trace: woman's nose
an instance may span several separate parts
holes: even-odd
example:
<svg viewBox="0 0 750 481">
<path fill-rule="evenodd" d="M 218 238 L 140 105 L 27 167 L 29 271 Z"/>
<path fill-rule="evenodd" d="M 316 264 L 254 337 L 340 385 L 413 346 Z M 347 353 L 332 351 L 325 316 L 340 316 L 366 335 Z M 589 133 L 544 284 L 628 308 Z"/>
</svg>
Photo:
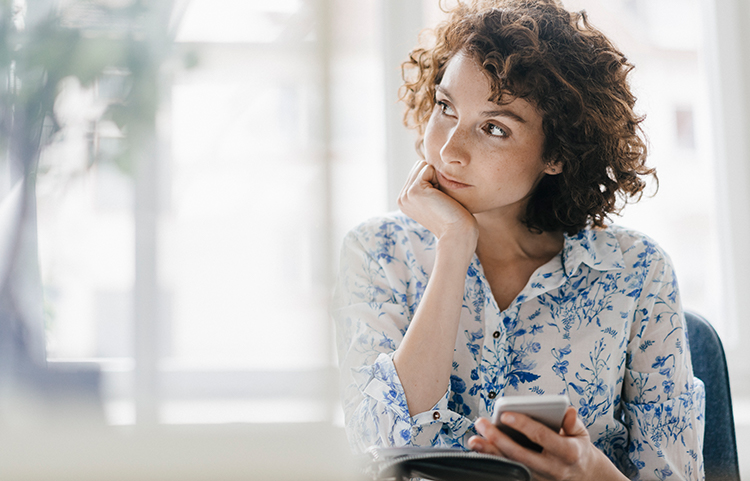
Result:
<svg viewBox="0 0 750 481">
<path fill-rule="evenodd" d="M 455 162 L 465 164 L 469 162 L 470 158 L 468 146 L 468 134 L 462 126 L 456 125 L 450 132 L 440 152 L 442 160 L 447 163 L 451 163 Z"/>
</svg>

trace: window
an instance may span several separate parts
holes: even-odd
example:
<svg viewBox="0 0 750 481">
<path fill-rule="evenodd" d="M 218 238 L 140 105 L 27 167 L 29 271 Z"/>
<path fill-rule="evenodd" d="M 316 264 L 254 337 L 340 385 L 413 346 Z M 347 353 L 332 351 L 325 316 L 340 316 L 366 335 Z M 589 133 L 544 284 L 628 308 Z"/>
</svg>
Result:
<svg viewBox="0 0 750 481">
<path fill-rule="evenodd" d="M 694 149 L 696 145 L 695 137 L 693 111 L 692 107 L 679 107 L 675 109 L 675 125 L 676 143 L 678 147 L 690 150 Z"/>
<path fill-rule="evenodd" d="M 47 171 L 39 180 L 39 237 L 43 278 L 47 302 L 48 357 L 55 362 L 89 360 L 100 364 L 105 374 L 103 388 L 109 422 L 116 424 L 140 422 L 156 411 L 156 422 L 300 422 L 332 419 L 337 405 L 332 331 L 327 310 L 339 242 L 350 225 L 385 209 L 385 167 L 383 163 L 383 70 L 376 39 L 379 2 L 341 2 L 340 9 L 326 10 L 322 2 L 289 0 L 280 2 L 195 0 L 172 15 L 180 19 L 175 36 L 175 56 L 165 67 L 157 125 L 159 153 L 154 160 L 155 183 L 144 191 L 137 174 L 117 164 L 115 154 L 120 131 L 95 121 L 100 101 L 111 97 L 125 73 L 115 72 L 101 78 L 94 89 L 84 89 L 74 82 L 64 88 L 70 113 L 65 139 L 44 152 Z M 156 304 L 145 304 L 153 323 L 144 330 L 133 323 L 140 288 L 136 266 L 152 255 L 155 291 L 146 293 Z M 155 215 L 155 236 L 138 241 L 138 196 Z M 154 337 L 145 354 L 138 349 L 138 335 Z M 149 377 L 149 369 L 156 373 L 144 391 L 139 391 L 139 378 Z M 179 65 L 182 58 L 198 59 L 195 66 Z M 139 407 L 144 398 L 152 405 Z"/>
<path fill-rule="evenodd" d="M 143 188 L 136 173 L 117 163 L 122 135 L 112 124 L 97 121 L 102 99 L 118 98 L 128 72 L 111 70 L 91 90 L 67 79 L 57 108 L 66 113 L 63 139 L 45 151 L 38 186 L 39 244 L 44 287 L 49 356 L 58 362 L 86 359 L 98 362 L 105 372 L 104 389 L 110 423 L 132 423 L 140 417 L 137 399 L 152 396 L 157 422 L 302 421 L 334 419 L 337 405 L 332 333 L 327 308 L 341 237 L 356 223 L 396 206 L 395 197 L 414 159 L 413 134 L 403 130 L 397 96 L 400 64 L 423 25 L 433 25 L 443 17 L 436 1 L 195 0 L 175 3 L 173 57 L 164 65 L 158 123 L 157 183 Z M 741 369 L 749 364 L 740 346 L 749 334 L 737 313 L 744 312 L 745 273 L 750 262 L 744 244 L 750 232 L 746 134 L 747 93 L 740 70 L 750 39 L 739 27 L 739 2 L 710 2 L 702 7 L 695 0 L 566 0 L 569 9 L 587 9 L 592 23 L 607 32 L 637 66 L 631 77 L 650 142 L 650 163 L 658 168 L 661 183 L 658 195 L 626 208 L 614 221 L 649 233 L 671 254 L 677 269 L 685 306 L 707 315 L 722 335 L 732 361 L 735 391 L 747 395 Z M 154 302 L 146 304 L 154 322 L 145 330 L 135 325 L 139 264 L 153 254 Z M 140 245 L 138 202 L 149 199 L 146 206 L 155 212 L 156 237 Z M 139 383 L 138 362 L 154 370 L 156 382 Z M 136 349 L 145 333 L 157 340 L 144 353 Z"/>
</svg>

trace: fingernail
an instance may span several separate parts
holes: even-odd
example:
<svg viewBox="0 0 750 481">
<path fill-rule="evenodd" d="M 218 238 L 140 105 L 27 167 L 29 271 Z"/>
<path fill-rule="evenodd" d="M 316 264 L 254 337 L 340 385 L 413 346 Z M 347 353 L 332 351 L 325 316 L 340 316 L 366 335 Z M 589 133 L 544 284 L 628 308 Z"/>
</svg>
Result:
<svg viewBox="0 0 750 481">
<path fill-rule="evenodd" d="M 515 418 L 512 414 L 506 413 L 504 413 L 501 418 L 502 422 L 509 425 L 514 423 L 515 422 Z"/>
</svg>

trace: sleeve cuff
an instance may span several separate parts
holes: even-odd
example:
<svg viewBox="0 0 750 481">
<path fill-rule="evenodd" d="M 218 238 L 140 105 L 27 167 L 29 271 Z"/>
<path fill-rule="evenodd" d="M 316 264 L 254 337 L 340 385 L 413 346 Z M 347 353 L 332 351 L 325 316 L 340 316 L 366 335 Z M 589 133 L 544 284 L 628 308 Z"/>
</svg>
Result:
<svg viewBox="0 0 750 481">
<path fill-rule="evenodd" d="M 380 353 L 373 364 L 351 369 L 356 384 L 361 392 L 375 401 L 384 405 L 398 418 L 405 420 L 410 418 L 404 390 L 392 360 L 393 353 Z"/>
<path fill-rule="evenodd" d="M 467 430 L 473 426 L 473 422 L 455 412 L 448 409 L 449 386 L 444 394 L 430 410 L 420 413 L 412 417 L 409 412 L 404 390 L 392 360 L 393 353 L 381 353 L 372 365 L 366 366 L 353 370 L 353 376 L 360 390 L 374 401 L 383 405 L 392 412 L 395 417 L 411 425 L 411 440 L 408 444 L 419 446 L 452 447 L 461 447 L 457 440 L 463 437 Z"/>
</svg>

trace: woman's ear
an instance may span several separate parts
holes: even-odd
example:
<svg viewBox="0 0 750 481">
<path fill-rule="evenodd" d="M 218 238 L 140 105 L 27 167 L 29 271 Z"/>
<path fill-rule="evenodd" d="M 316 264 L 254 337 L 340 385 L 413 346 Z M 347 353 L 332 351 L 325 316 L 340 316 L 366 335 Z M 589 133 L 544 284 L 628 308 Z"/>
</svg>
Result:
<svg viewBox="0 0 750 481">
<path fill-rule="evenodd" d="M 561 173 L 562 173 L 563 169 L 562 167 L 562 163 L 558 160 L 559 161 L 554 161 L 547 164 L 547 166 L 544 171 L 546 174 L 551 175 L 557 175 Z"/>
</svg>

